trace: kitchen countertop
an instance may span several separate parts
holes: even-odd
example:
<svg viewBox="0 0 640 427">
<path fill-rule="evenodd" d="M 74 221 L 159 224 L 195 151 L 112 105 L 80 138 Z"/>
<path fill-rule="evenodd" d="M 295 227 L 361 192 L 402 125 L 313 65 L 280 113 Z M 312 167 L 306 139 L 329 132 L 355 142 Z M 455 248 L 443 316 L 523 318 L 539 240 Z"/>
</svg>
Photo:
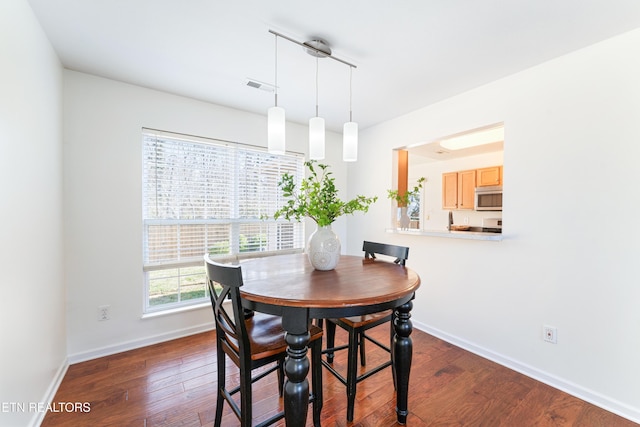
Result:
<svg viewBox="0 0 640 427">
<path fill-rule="evenodd" d="M 459 231 L 437 230 L 402 229 L 404 230 L 396 229 L 386 229 L 387 233 L 412 235 L 432 237 L 437 237 L 458 239 L 473 240 L 496 241 L 502 241 L 503 237 L 502 233 L 497 233 L 477 231 Z"/>
</svg>

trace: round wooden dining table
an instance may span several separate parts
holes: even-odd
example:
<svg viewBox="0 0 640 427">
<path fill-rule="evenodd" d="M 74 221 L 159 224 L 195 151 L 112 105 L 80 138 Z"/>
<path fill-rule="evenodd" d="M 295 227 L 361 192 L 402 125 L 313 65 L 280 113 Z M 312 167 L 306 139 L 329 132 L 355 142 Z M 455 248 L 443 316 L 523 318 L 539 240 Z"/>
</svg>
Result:
<svg viewBox="0 0 640 427">
<path fill-rule="evenodd" d="M 247 309 L 281 316 L 288 346 L 285 368 L 286 378 L 284 393 L 285 422 L 287 426 L 302 426 L 306 424 L 309 396 L 307 347 L 309 340 L 308 330 L 311 319 L 336 318 L 373 313 L 389 309 L 394 309 L 394 327 L 395 333 L 392 350 L 393 368 L 396 381 L 396 407 L 397 421 L 405 425 L 408 413 L 408 384 L 412 357 L 411 320 L 412 301 L 420 284 L 420 277 L 411 269 L 395 263 L 342 255 L 335 270 L 326 271 L 314 270 L 305 254 L 290 254 L 251 259 L 241 262 L 244 284 L 240 291 Z"/>
</svg>

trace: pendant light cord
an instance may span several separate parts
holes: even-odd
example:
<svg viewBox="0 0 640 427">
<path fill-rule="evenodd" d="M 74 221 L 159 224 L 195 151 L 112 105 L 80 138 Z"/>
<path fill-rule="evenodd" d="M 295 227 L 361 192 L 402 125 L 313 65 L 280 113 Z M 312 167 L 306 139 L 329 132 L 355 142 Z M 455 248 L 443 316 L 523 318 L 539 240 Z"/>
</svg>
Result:
<svg viewBox="0 0 640 427">
<path fill-rule="evenodd" d="M 318 61 L 319 57 L 317 55 L 316 58 L 316 117 L 319 117 L 318 100 L 318 66 L 319 68 Z"/>
<path fill-rule="evenodd" d="M 275 105 L 277 108 L 278 104 L 278 79 L 277 81 L 278 75 L 278 54 L 277 50 L 278 46 L 278 35 L 275 35 L 275 87 Z"/>
<path fill-rule="evenodd" d="M 350 99 L 349 106 L 349 121 L 352 122 L 353 122 L 352 117 L 352 77 L 353 67 L 350 67 L 350 75 L 349 94 L 349 101 Z"/>
</svg>

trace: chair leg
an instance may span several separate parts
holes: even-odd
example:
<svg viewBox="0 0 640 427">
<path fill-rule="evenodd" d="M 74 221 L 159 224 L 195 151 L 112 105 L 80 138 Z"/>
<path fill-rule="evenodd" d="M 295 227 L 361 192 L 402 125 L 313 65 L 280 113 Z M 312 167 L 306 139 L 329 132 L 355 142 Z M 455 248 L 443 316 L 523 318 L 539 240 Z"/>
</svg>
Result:
<svg viewBox="0 0 640 427">
<path fill-rule="evenodd" d="M 361 366 L 366 366 L 366 358 L 365 353 L 366 355 L 365 347 L 365 343 L 366 339 L 365 338 L 365 331 L 361 331 L 358 335 L 359 335 L 359 340 L 360 360 Z"/>
<path fill-rule="evenodd" d="M 252 382 L 251 369 L 244 364 L 241 359 L 240 366 L 240 385 L 241 415 L 241 427 L 252 427 Z"/>
<path fill-rule="evenodd" d="M 336 324 L 328 320 L 326 329 L 327 345 L 328 349 L 335 347 L 335 338 Z M 334 352 L 327 352 L 327 363 L 333 363 L 334 357 Z"/>
<path fill-rule="evenodd" d="M 223 410 L 224 400 L 223 391 L 225 387 L 226 370 L 225 365 L 226 359 L 224 354 L 221 349 L 220 351 L 221 345 L 218 341 L 217 362 L 217 390 L 216 409 L 214 425 L 216 427 L 221 427 L 221 422 Z"/>
<path fill-rule="evenodd" d="M 390 325 L 390 344 L 389 342 L 390 355 L 392 363 L 391 369 L 393 378 L 394 389 L 397 389 L 397 385 L 395 368 L 394 347 L 395 329 L 394 325 L 395 315 L 395 310 L 394 310 L 389 323 Z"/>
<path fill-rule="evenodd" d="M 278 380 L 278 388 L 279 396 L 281 397 L 283 396 L 284 376 L 284 358 L 278 361 L 278 368 L 277 372 Z"/>
<path fill-rule="evenodd" d="M 360 334 L 355 331 L 350 329 L 349 334 L 348 363 L 347 370 L 347 398 L 348 402 L 347 411 L 347 419 L 349 422 L 353 421 L 354 413 L 355 399 L 357 380 L 358 340 Z"/>
<path fill-rule="evenodd" d="M 318 339 L 312 343 L 311 351 L 312 363 L 312 392 L 314 396 L 313 407 L 313 419 L 314 427 L 321 427 L 320 419 L 323 403 L 322 368 L 322 339 Z"/>
</svg>

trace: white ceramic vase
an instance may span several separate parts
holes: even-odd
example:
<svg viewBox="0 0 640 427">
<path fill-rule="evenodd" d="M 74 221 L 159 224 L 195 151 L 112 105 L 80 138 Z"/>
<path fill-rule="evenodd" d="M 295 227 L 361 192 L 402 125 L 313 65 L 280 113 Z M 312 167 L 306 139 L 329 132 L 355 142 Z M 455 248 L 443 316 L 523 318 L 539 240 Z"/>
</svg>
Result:
<svg viewBox="0 0 640 427">
<path fill-rule="evenodd" d="M 410 224 L 410 218 L 407 212 L 409 208 L 405 207 L 402 207 L 398 208 L 398 220 L 397 218 L 399 228 L 404 230 L 409 228 Z"/>
<path fill-rule="evenodd" d="M 331 270 L 336 267 L 340 257 L 341 245 L 337 235 L 333 232 L 331 226 L 318 227 L 311 235 L 308 241 L 307 252 L 310 262 L 316 270 Z"/>
</svg>

